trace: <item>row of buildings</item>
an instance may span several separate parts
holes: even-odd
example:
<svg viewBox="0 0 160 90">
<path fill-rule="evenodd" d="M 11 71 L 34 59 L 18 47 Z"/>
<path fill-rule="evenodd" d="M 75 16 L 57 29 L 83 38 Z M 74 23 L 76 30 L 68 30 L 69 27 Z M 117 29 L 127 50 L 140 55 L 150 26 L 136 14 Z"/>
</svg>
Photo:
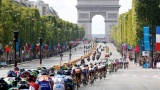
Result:
<svg viewBox="0 0 160 90">
<path fill-rule="evenodd" d="M 51 7 L 47 4 L 46 4 L 41 0 L 32 1 L 26 0 L 11 0 L 14 2 L 23 6 L 28 7 L 33 7 L 38 9 L 40 14 L 40 16 L 49 15 L 54 15 L 58 17 L 59 17 L 57 12 Z"/>
</svg>

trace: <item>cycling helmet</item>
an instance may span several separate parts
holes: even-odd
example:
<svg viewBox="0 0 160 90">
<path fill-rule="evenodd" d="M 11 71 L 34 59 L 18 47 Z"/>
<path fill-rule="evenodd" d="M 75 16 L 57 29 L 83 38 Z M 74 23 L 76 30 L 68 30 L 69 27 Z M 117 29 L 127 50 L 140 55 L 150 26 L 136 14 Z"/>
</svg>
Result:
<svg viewBox="0 0 160 90">
<path fill-rule="evenodd" d="M 5 82 L 4 78 L 1 78 L 0 81 L 0 90 L 8 90 L 9 88 L 7 82 Z"/>
<path fill-rule="evenodd" d="M 7 77 L 17 77 L 17 75 L 14 71 L 10 70 L 9 72 L 8 70 Z"/>
<path fill-rule="evenodd" d="M 29 82 L 35 82 L 36 81 L 36 77 L 32 75 L 30 75 L 25 79 Z"/>
<path fill-rule="evenodd" d="M 41 67 L 38 67 L 37 70 L 41 70 Z"/>
<path fill-rule="evenodd" d="M 80 65 L 77 65 L 77 67 L 80 67 Z"/>
<path fill-rule="evenodd" d="M 97 65 L 97 63 L 96 63 L 93 65 Z"/>
<path fill-rule="evenodd" d="M 23 67 L 21 70 L 20 68 L 20 72 L 24 72 L 25 70 Z"/>
<path fill-rule="evenodd" d="M 76 67 L 77 67 L 77 64 L 73 65 Z"/>
<path fill-rule="evenodd" d="M 13 80 L 12 84 L 14 88 L 15 87 L 16 87 L 18 82 L 22 81 L 21 80 L 21 78 L 17 77 Z"/>
<path fill-rule="evenodd" d="M 50 71 L 49 76 L 54 76 L 55 74 L 55 72 L 51 72 Z"/>
<path fill-rule="evenodd" d="M 63 72 L 59 70 L 60 71 L 57 71 L 58 76 L 59 75 L 63 75 Z"/>
<path fill-rule="evenodd" d="M 27 81 L 21 81 L 17 84 L 18 88 L 19 89 L 29 89 L 30 85 Z"/>
<path fill-rule="evenodd" d="M 43 70 L 42 68 L 41 73 L 41 75 L 48 75 L 48 74 L 47 70 Z"/>
<path fill-rule="evenodd" d="M 65 66 L 60 66 L 60 69 L 63 69 L 64 67 Z"/>
<path fill-rule="evenodd" d="M 42 67 L 41 70 L 46 70 L 46 67 Z"/>
<path fill-rule="evenodd" d="M 38 76 L 37 72 L 33 71 L 32 73 L 31 71 L 31 75 L 35 76 L 36 78 Z"/>
<path fill-rule="evenodd" d="M 32 70 L 26 70 L 30 73 L 32 73 Z"/>
<path fill-rule="evenodd" d="M 72 70 L 68 69 L 64 74 L 64 75 L 68 75 L 66 76 L 71 75 L 71 72 L 70 71 Z"/>
<path fill-rule="evenodd" d="M 25 78 L 31 74 L 27 71 L 25 71 L 21 73 L 23 74 L 20 75 L 21 78 Z"/>
<path fill-rule="evenodd" d="M 63 70 L 67 70 L 66 66 L 64 69 L 63 67 Z"/>
<path fill-rule="evenodd" d="M 39 74 L 39 71 L 37 70 L 33 70 L 33 72 L 37 72 L 35 73 Z"/>
<path fill-rule="evenodd" d="M 20 68 L 16 67 L 15 66 L 14 71 L 19 71 L 19 69 Z"/>
<path fill-rule="evenodd" d="M 55 68 L 51 67 L 50 70 L 54 71 L 54 69 Z"/>
</svg>

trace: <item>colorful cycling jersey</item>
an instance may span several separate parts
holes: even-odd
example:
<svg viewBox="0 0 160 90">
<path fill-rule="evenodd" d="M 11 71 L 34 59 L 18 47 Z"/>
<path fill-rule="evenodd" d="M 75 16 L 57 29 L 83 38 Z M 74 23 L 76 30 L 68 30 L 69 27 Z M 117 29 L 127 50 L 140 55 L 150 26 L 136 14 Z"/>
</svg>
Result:
<svg viewBox="0 0 160 90">
<path fill-rule="evenodd" d="M 81 73 L 81 69 L 79 68 L 75 68 L 75 73 L 79 73 L 77 74 Z"/>
<path fill-rule="evenodd" d="M 71 72 L 72 76 L 73 74 L 73 73 L 76 67 L 74 66 L 73 65 Z"/>
<path fill-rule="evenodd" d="M 65 90 L 65 85 L 64 85 L 66 80 L 64 75 L 57 75 L 52 78 L 52 79 L 54 83 L 53 90 Z"/>
<path fill-rule="evenodd" d="M 33 82 L 30 82 L 30 85 L 29 90 L 39 90 L 39 85 Z"/>
<path fill-rule="evenodd" d="M 3 81 L 6 81 L 9 86 L 12 86 L 12 84 L 15 79 L 15 77 L 7 77 L 3 79 L 5 80 Z"/>
<path fill-rule="evenodd" d="M 102 65 L 98 65 L 98 69 L 102 69 Z"/>
<path fill-rule="evenodd" d="M 96 69 L 97 69 L 97 65 L 94 65 L 93 68 Z"/>
<path fill-rule="evenodd" d="M 55 85 L 55 83 L 60 83 L 64 84 L 65 82 L 65 75 L 57 75 L 52 78 L 52 79 Z"/>
<path fill-rule="evenodd" d="M 103 68 L 106 66 L 103 64 L 102 67 Z"/>
<path fill-rule="evenodd" d="M 91 66 L 90 65 L 89 70 L 94 70 L 93 66 Z"/>
<path fill-rule="evenodd" d="M 87 73 L 88 69 L 87 67 L 82 67 L 82 74 L 86 77 L 87 77 Z"/>
<path fill-rule="evenodd" d="M 72 76 L 66 76 L 65 79 L 69 90 L 70 89 L 71 89 L 73 85 L 73 81 Z"/>
<path fill-rule="evenodd" d="M 87 67 L 82 67 L 82 73 L 87 73 Z"/>
<path fill-rule="evenodd" d="M 89 70 L 89 72 L 93 73 L 95 69 L 90 67 Z"/>
<path fill-rule="evenodd" d="M 40 85 L 40 90 L 51 90 L 51 87 L 50 82 L 52 81 L 51 77 L 50 79 L 48 75 L 42 75 L 38 77 L 36 81 L 36 83 Z"/>
</svg>

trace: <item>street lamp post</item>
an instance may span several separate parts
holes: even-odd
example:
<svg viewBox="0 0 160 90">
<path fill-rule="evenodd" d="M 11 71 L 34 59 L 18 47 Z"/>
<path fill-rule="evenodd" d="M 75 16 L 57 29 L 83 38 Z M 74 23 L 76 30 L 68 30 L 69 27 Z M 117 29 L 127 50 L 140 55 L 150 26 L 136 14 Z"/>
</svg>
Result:
<svg viewBox="0 0 160 90">
<path fill-rule="evenodd" d="M 60 57 L 61 57 L 60 66 L 62 65 L 62 60 L 63 54 L 61 52 Z"/>
<path fill-rule="evenodd" d="M 70 60 L 69 62 L 71 62 L 71 56 L 72 55 L 71 52 L 71 43 L 69 46 L 70 51 L 69 58 L 70 56 L 69 60 Z"/>
<path fill-rule="evenodd" d="M 153 36 L 154 35 L 150 34 L 150 39 L 151 51 L 151 58 L 152 60 L 151 65 L 152 63 L 151 67 L 153 68 L 153 47 L 154 43 L 153 40 Z"/>
<path fill-rule="evenodd" d="M 14 67 L 17 67 L 17 63 L 16 50 L 16 42 L 18 42 L 18 37 L 19 31 L 15 31 L 13 32 L 14 34 L 14 39 L 15 47 L 14 45 L 15 54 L 15 58 Z"/>
<path fill-rule="evenodd" d="M 85 53 L 85 45 L 84 47 L 84 55 Z"/>
<path fill-rule="evenodd" d="M 42 68 L 42 57 L 41 56 L 42 56 L 41 53 L 42 40 L 42 37 L 39 38 L 40 45 L 40 65 Z"/>
</svg>

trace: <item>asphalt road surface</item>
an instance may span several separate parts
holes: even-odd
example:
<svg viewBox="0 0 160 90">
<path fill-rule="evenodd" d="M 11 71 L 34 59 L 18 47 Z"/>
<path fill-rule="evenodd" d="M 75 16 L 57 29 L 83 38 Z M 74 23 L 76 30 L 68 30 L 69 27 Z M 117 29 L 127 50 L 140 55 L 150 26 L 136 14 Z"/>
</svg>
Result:
<svg viewBox="0 0 160 90">
<path fill-rule="evenodd" d="M 145 69 L 133 64 L 133 62 L 130 62 L 129 64 L 129 68 L 127 69 L 120 69 L 116 72 L 110 73 L 112 74 L 107 74 L 107 76 L 106 78 L 101 80 L 100 82 L 99 78 L 93 85 L 90 85 L 90 84 L 85 87 L 81 85 L 82 86 L 78 89 L 81 90 L 160 90 L 160 85 L 159 87 L 160 81 L 160 70 L 158 69 Z M 56 56 L 48 59 L 44 59 L 43 65 L 47 67 L 50 67 L 56 64 L 59 64 L 60 60 L 60 57 L 58 56 Z M 101 45 L 105 46 L 107 45 L 110 49 L 110 53 L 111 51 L 113 55 L 109 58 L 121 58 L 121 56 L 117 51 L 113 44 L 111 43 L 107 43 L 106 45 L 102 44 Z M 21 68 L 22 66 L 23 68 L 32 69 L 38 67 L 39 67 L 39 61 L 35 61 L 34 62 L 24 63 L 26 64 L 17 65 Z M 83 47 L 85 45 L 81 45 L 78 47 L 82 47 L 80 50 L 80 48 L 76 51 L 72 50 L 72 55 L 73 53 L 76 54 L 72 56 L 73 58 L 71 59 L 75 59 L 80 57 L 84 55 L 83 50 L 84 50 Z M 0 69 L 0 77 L 5 76 L 6 76 L 6 72 L 10 69 L 14 68 L 12 67 L 8 67 L 10 68 L 4 68 Z M 67 53 L 64 53 L 63 62 L 68 62 L 69 58 L 69 52 L 65 52 Z M 102 51 L 102 56 L 101 54 L 100 60 L 104 58 L 105 53 L 106 52 Z M 86 60 L 86 63 L 88 63 L 100 62 L 96 60 L 94 61 L 91 60 L 91 62 L 87 62 Z"/>
</svg>

